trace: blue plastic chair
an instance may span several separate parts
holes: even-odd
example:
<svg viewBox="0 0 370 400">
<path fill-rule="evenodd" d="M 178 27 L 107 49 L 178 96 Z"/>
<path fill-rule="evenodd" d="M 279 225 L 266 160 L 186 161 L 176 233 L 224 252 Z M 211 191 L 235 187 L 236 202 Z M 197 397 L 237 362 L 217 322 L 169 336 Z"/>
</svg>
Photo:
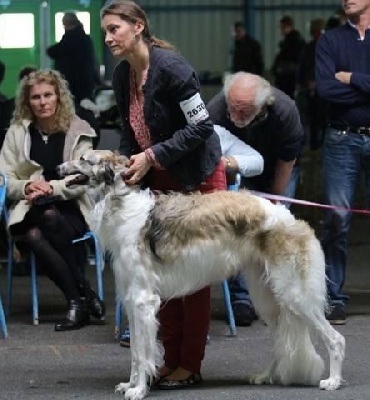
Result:
<svg viewBox="0 0 370 400">
<path fill-rule="evenodd" d="M 4 216 L 4 220 L 6 224 L 5 211 L 5 205 L 6 193 L 7 179 L 6 175 L 4 173 L 0 172 L 0 181 L 1 179 L 0 186 L 0 221 Z M 4 339 L 8 336 L 8 333 L 6 320 L 2 301 L 0 295 L 0 326 Z"/>
<path fill-rule="evenodd" d="M 103 260 L 103 255 L 96 235 L 92 231 L 88 231 L 80 238 L 73 240 L 73 244 L 78 242 L 92 240 L 94 247 L 94 256 L 96 272 L 96 278 L 98 291 L 98 295 L 102 301 L 104 299 L 103 276 L 103 269 L 104 265 Z M 30 252 L 30 265 L 31 287 L 32 309 L 32 317 L 33 325 L 39 325 L 39 308 L 38 293 L 37 274 L 36 261 L 33 252 Z M 12 290 L 13 276 L 13 251 L 14 243 L 13 239 L 9 236 L 8 243 L 7 268 L 7 281 L 6 314 L 9 315 L 11 311 Z M 8 221 L 8 217 L 6 208 L 4 203 L 3 211 L 6 223 Z"/>
<path fill-rule="evenodd" d="M 230 292 L 228 281 L 224 280 L 222 283 L 222 287 L 227 315 L 229 324 L 230 332 L 230 336 L 236 336 L 236 327 L 234 313 L 232 308 Z M 118 340 L 122 334 L 122 323 L 124 311 L 123 306 L 120 301 L 116 301 L 115 322 L 115 336 Z M 232 191 L 236 191 L 240 190 L 241 178 L 240 174 L 236 174 L 234 183 L 228 186 L 228 190 Z"/>
<path fill-rule="evenodd" d="M 222 287 L 224 296 L 225 306 L 227 313 L 229 323 L 230 331 L 231 336 L 236 336 L 236 326 L 234 314 L 232 307 L 231 300 L 229 285 L 227 280 L 222 281 Z M 238 172 L 235 177 L 235 180 L 233 184 L 228 185 L 228 190 L 231 191 L 238 191 L 240 188 L 241 180 L 241 176 Z"/>
<path fill-rule="evenodd" d="M 90 240 L 92 240 L 94 244 L 94 255 L 98 293 L 101 300 L 104 300 L 103 276 L 103 256 L 96 236 L 93 232 L 89 231 L 80 238 L 74 240 L 73 243 Z M 35 257 L 33 252 L 30 252 L 30 267 L 31 287 L 32 309 L 32 319 L 33 325 L 39 325 L 39 310 L 37 274 L 36 262 Z M 11 253 L 10 257 L 11 261 L 8 265 L 7 276 L 7 299 L 6 310 L 8 316 L 11 311 L 12 288 L 13 274 L 13 254 Z"/>
</svg>

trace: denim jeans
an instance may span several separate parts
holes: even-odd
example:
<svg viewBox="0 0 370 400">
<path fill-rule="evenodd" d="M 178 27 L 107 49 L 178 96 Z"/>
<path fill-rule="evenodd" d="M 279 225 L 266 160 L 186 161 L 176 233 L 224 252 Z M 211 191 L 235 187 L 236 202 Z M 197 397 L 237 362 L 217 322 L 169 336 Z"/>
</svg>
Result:
<svg viewBox="0 0 370 400">
<path fill-rule="evenodd" d="M 230 290 L 230 295 L 232 304 L 241 303 L 246 304 L 250 306 L 252 305 L 248 289 L 246 280 L 240 273 L 235 276 L 228 279 Z M 291 198 L 294 198 L 295 194 L 300 178 L 300 166 L 294 166 L 292 172 L 290 179 L 284 191 L 283 196 Z M 290 203 L 284 203 L 287 208 L 290 208 Z M 251 187 L 248 189 L 256 189 Z"/>
<path fill-rule="evenodd" d="M 349 208 L 353 207 L 358 184 L 363 170 L 365 173 L 366 193 L 367 205 L 369 205 L 370 193 L 370 137 L 354 133 L 348 133 L 328 127 L 325 135 L 323 151 L 323 165 L 324 203 L 332 205 Z M 326 210 L 322 240 L 322 246 L 325 254 L 327 283 L 329 300 L 332 305 L 345 305 L 349 297 L 343 293 L 343 286 L 345 282 L 345 277 L 347 258 L 347 234 L 350 228 L 351 213 L 343 210 Z"/>
</svg>

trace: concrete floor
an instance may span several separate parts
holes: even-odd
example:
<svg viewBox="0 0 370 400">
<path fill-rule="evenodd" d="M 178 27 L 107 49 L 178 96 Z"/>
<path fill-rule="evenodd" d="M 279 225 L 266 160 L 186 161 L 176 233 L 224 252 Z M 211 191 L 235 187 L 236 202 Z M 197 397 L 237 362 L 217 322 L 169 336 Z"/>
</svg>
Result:
<svg viewBox="0 0 370 400">
<path fill-rule="evenodd" d="M 112 274 L 108 266 L 104 272 L 107 313 L 105 324 L 92 321 L 91 325 L 75 332 L 54 332 L 54 321 L 64 315 L 65 309 L 63 297 L 45 277 L 39 277 L 40 299 L 40 326 L 32 326 L 31 321 L 29 276 L 14 277 L 13 311 L 8 320 L 9 338 L 5 340 L 0 339 L 0 400 L 45 399 L 72 399 L 104 400 L 121 398 L 113 390 L 117 383 L 128 380 L 130 367 L 130 350 L 120 347 L 114 335 L 114 284 Z M 365 400 L 369 398 L 370 342 L 370 280 L 369 257 L 370 253 L 369 218 L 357 215 L 353 221 L 349 242 L 349 258 L 346 287 L 346 291 L 351 297 L 348 310 L 349 314 L 347 325 L 337 328 L 347 339 L 347 352 L 344 367 L 345 386 L 337 392 L 324 392 L 315 387 L 258 387 L 245 385 L 245 374 L 257 373 L 267 365 L 271 356 L 272 344 L 268 329 L 261 320 L 246 328 L 238 328 L 236 337 L 230 338 L 219 284 L 213 288 L 211 340 L 207 348 L 202 371 L 204 382 L 198 388 L 173 392 L 151 391 L 149 398 L 160 398 L 164 400 L 216 400 L 233 399 L 264 400 L 271 399 L 286 400 L 290 399 L 303 400 L 325 399 L 332 400 Z M 109 148 L 118 136 L 111 132 L 106 132 L 102 142 L 105 148 Z M 320 215 L 316 212 L 308 215 L 316 229 L 320 228 Z M 0 271 L 0 292 L 5 295 L 5 271 L 3 267 Z M 328 366 L 327 355 L 322 345 L 317 342 L 319 351 Z M 93 281 L 93 267 L 87 271 Z"/>
</svg>

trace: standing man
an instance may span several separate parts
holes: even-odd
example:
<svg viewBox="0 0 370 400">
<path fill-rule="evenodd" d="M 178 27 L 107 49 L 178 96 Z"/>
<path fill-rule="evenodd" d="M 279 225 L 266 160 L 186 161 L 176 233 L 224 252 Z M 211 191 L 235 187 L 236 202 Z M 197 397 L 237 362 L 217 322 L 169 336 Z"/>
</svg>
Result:
<svg viewBox="0 0 370 400">
<path fill-rule="evenodd" d="M 63 17 L 62 22 L 64 26 L 65 32 L 60 42 L 53 45 L 47 49 L 47 55 L 55 61 L 55 69 L 59 71 L 69 83 L 69 87 L 74 99 L 76 107 L 80 105 L 81 100 L 86 99 L 93 100 L 93 93 L 95 88 L 95 84 L 97 80 L 96 61 L 92 40 L 85 32 L 82 24 L 77 17 L 75 13 L 71 12 L 66 12 Z"/>
<path fill-rule="evenodd" d="M 232 72 L 244 71 L 259 75 L 263 75 L 264 69 L 264 64 L 261 46 L 259 42 L 251 36 L 247 34 L 244 24 L 239 21 L 234 23 L 234 46 L 232 54 Z"/>
<path fill-rule="evenodd" d="M 329 103 L 328 118 L 323 151 L 324 199 L 327 204 L 349 209 L 353 206 L 360 175 L 365 171 L 367 201 L 370 200 L 370 43 L 370 0 L 342 0 L 342 4 L 348 20 L 344 25 L 330 30 L 320 37 L 316 47 L 316 75 L 317 89 L 320 96 Z M 326 258 L 328 295 L 332 307 L 327 319 L 333 324 L 346 324 L 346 305 L 349 297 L 343 293 L 347 257 L 347 234 L 350 227 L 351 213 L 342 210 L 326 210 L 322 244 Z"/>
<path fill-rule="evenodd" d="M 275 58 L 272 69 L 275 80 L 275 86 L 292 98 L 294 98 L 296 80 L 296 76 L 298 65 L 305 42 L 299 31 L 295 29 L 294 21 L 291 16 L 285 15 L 280 20 L 280 30 L 283 38 L 279 44 L 280 49 Z"/>
<path fill-rule="evenodd" d="M 304 46 L 298 67 L 296 92 L 300 99 L 302 104 L 301 109 L 302 117 L 308 128 L 310 150 L 316 150 L 320 148 L 322 144 L 324 125 L 325 127 L 325 109 L 326 105 L 324 101 L 318 96 L 316 88 L 315 71 L 315 50 L 317 42 L 324 30 L 325 24 L 325 19 L 313 19 L 310 23 L 310 33 L 312 40 Z"/>
<path fill-rule="evenodd" d="M 237 137 L 257 150 L 262 156 L 264 160 L 264 169 L 261 175 L 256 176 L 242 180 L 247 188 L 274 194 L 294 197 L 295 191 L 299 177 L 299 169 L 296 163 L 302 148 L 304 133 L 298 110 L 294 101 L 281 91 L 271 86 L 269 82 L 257 75 L 243 72 L 239 72 L 229 76 L 225 82 L 224 89 L 213 98 L 207 106 L 211 118 L 214 123 L 224 127 Z M 239 275 L 234 279 L 229 280 L 233 308 L 237 325 L 242 326 L 249 326 L 255 318 L 255 314 L 244 279 Z"/>
</svg>

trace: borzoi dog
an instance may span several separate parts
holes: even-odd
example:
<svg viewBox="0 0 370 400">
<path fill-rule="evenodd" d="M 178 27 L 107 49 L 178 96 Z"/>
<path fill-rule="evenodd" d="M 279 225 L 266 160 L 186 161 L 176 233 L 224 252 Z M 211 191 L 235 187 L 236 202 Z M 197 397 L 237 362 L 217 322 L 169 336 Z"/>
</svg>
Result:
<svg viewBox="0 0 370 400">
<path fill-rule="evenodd" d="M 272 362 L 263 373 L 248 378 L 251 384 L 318 385 L 321 389 L 332 390 L 339 388 L 342 381 L 341 369 L 345 351 L 345 339 L 325 319 L 326 301 L 325 262 L 320 244 L 308 224 L 295 218 L 285 207 L 248 193 L 220 191 L 209 194 L 156 194 L 126 185 L 120 174 L 126 167 L 122 159 L 110 151 L 90 151 L 81 160 L 66 162 L 58 168 L 62 176 L 80 174 L 70 178 L 69 185 L 88 181 L 89 190 L 96 200 L 93 227 L 106 249 L 113 255 L 113 266 L 118 297 L 123 301 L 129 322 L 131 335 L 131 372 L 129 382 L 117 384 L 116 392 L 124 393 L 127 400 L 140 400 L 147 394 L 149 381 L 156 375 L 155 361 L 160 347 L 156 341 L 157 325 L 156 316 L 162 300 L 186 295 L 212 283 L 219 282 L 239 272 L 245 273 L 255 309 L 271 330 L 274 338 L 274 354 Z M 325 365 L 311 342 L 311 333 L 318 333 L 329 353 L 330 365 L 329 378 L 320 381 Z"/>
</svg>

